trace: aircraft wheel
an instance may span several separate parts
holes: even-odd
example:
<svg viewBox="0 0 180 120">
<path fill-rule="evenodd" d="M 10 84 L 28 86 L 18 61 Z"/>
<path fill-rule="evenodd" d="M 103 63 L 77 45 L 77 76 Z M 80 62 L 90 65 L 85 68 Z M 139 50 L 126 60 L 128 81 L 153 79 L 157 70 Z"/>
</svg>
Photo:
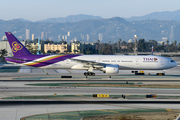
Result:
<svg viewBox="0 0 180 120">
<path fill-rule="evenodd" d="M 84 75 L 87 76 L 89 74 L 86 72 L 84 72 Z"/>
<path fill-rule="evenodd" d="M 95 76 L 95 73 L 91 73 L 92 76 Z"/>
<path fill-rule="evenodd" d="M 92 74 L 89 72 L 87 72 L 87 75 L 90 76 Z"/>
<path fill-rule="evenodd" d="M 84 72 L 84 75 L 87 76 L 95 76 L 95 73 L 91 72 Z"/>
</svg>

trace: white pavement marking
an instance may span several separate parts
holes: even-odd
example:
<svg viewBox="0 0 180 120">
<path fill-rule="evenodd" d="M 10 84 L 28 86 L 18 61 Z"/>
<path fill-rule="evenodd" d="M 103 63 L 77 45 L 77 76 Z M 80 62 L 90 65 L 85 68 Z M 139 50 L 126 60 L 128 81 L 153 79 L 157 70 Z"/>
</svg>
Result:
<svg viewBox="0 0 180 120">
<path fill-rule="evenodd" d="M 21 67 L 19 71 L 19 73 L 30 73 L 31 72 L 31 68 L 27 66 L 23 67 Z"/>
</svg>

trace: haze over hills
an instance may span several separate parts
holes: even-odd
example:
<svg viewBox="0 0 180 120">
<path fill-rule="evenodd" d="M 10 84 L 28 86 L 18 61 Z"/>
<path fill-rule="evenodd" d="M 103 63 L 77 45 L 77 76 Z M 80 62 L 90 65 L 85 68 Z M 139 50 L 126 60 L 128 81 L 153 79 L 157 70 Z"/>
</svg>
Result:
<svg viewBox="0 0 180 120">
<path fill-rule="evenodd" d="M 133 21 L 148 20 L 154 20 L 152 19 L 159 20 L 171 20 L 180 21 L 180 10 L 175 10 L 177 11 L 171 11 L 173 12 L 168 11 L 158 12 L 154 12 L 149 14 L 143 15 L 145 16 L 141 16 L 137 17 L 139 16 L 135 16 L 128 18 L 124 18 L 129 21 Z"/>
<path fill-rule="evenodd" d="M 22 19 L 24 18 L 19 18 L 17 19 L 23 22 L 31 22 L 33 21 Z"/>
<path fill-rule="evenodd" d="M 68 40 L 74 39 L 76 36 L 77 40 L 86 41 L 87 39 L 87 33 L 89 36 L 89 42 L 96 42 L 99 38 L 99 33 L 103 33 L 103 41 L 100 42 L 107 42 L 111 41 L 113 42 L 117 42 L 120 37 L 123 40 L 127 41 L 130 39 L 132 39 L 135 34 L 140 38 L 144 38 L 147 40 L 153 39 L 156 40 L 162 40 L 162 37 L 168 37 L 169 39 L 171 26 L 180 26 L 180 22 L 176 21 L 171 21 L 149 20 L 129 22 L 123 19 L 123 18 L 116 17 L 114 18 L 107 19 L 89 20 L 85 20 L 77 22 L 71 23 L 59 23 L 37 22 L 23 22 L 19 20 L 15 19 L 10 21 L 6 21 L 0 20 L 0 35 L 1 39 L 5 34 L 3 33 L 6 31 L 14 32 L 15 36 L 20 36 L 19 38 L 25 39 L 26 29 L 30 29 L 30 36 L 35 33 L 35 37 L 41 37 L 41 32 L 47 33 L 47 38 L 46 37 L 43 38 L 45 41 L 48 37 L 57 42 L 59 34 L 61 36 L 67 36 L 67 32 L 70 31 L 70 36 L 68 36 Z"/>
<path fill-rule="evenodd" d="M 1 20 L 0 21 L 0 40 L 5 34 L 3 32 L 8 31 L 12 32 L 21 39 L 25 39 L 26 29 L 30 30 L 30 40 L 31 38 L 31 34 L 35 34 L 35 38 L 37 37 L 41 37 L 41 33 L 44 32 L 44 36 L 43 40 L 49 39 L 49 38 L 55 41 L 62 39 L 62 36 L 67 36 L 67 32 L 71 31 L 70 32 L 70 36 L 67 37 L 68 40 L 74 39 L 76 36 L 77 40 L 80 40 L 86 42 L 87 40 L 87 34 L 89 37 L 89 42 L 96 42 L 99 38 L 99 34 L 102 33 L 103 37 L 103 41 L 100 42 L 117 42 L 120 37 L 123 40 L 127 41 L 130 39 L 132 39 L 135 34 L 140 38 L 144 38 L 147 40 L 153 39 L 158 41 L 162 41 L 162 37 L 167 37 L 167 39 L 169 39 L 171 31 L 171 26 L 180 26 L 180 22 L 179 21 L 167 20 L 141 20 L 141 19 L 131 22 L 119 17 L 115 17 L 107 19 L 103 19 L 100 17 L 91 16 L 87 15 L 84 15 L 80 14 L 82 15 L 73 16 L 69 16 L 68 19 L 72 18 L 71 23 L 70 21 L 66 22 L 64 17 L 64 21 L 66 23 L 61 23 L 57 20 L 50 22 L 32 22 L 28 20 L 20 19 L 15 19 L 7 21 Z M 176 11 L 176 13 L 179 13 L 180 11 Z M 175 15 L 174 16 L 174 18 L 178 18 Z M 155 17 L 155 13 L 151 13 L 154 15 Z M 79 22 L 74 22 L 74 21 L 78 21 Z M 156 14 L 159 15 L 160 13 Z M 179 41 L 180 43 L 180 40 L 176 40 Z M 148 18 L 151 19 L 151 17 Z M 60 38 L 57 37 L 60 36 Z M 166 18 L 165 16 L 164 19 Z"/>
<path fill-rule="evenodd" d="M 74 22 L 82 21 L 83 20 L 98 19 L 103 19 L 103 18 L 99 16 L 87 15 L 81 14 L 77 14 L 79 15 L 70 15 L 66 17 L 51 18 L 45 19 L 46 20 L 36 21 L 39 22 L 44 22 L 59 23 Z"/>
<path fill-rule="evenodd" d="M 171 20 L 180 21 L 180 10 L 175 10 L 177 11 L 172 11 L 171 13 L 171 11 L 155 12 L 148 14 L 147 14 L 143 16 L 135 16 L 128 18 L 123 18 L 128 21 L 133 21 L 150 20 L 169 20 L 167 21 Z M 48 18 L 44 20 L 40 20 L 35 22 L 42 22 L 59 23 L 74 22 L 78 22 L 84 20 L 90 20 L 103 19 L 103 18 L 99 16 L 87 15 L 83 14 L 80 14 L 76 15 L 70 15 L 66 17 L 49 18 Z M 20 21 L 25 22 L 31 22 L 33 21 L 22 19 L 24 18 L 19 18 Z"/>
<path fill-rule="evenodd" d="M 99 16 L 87 15 L 81 14 L 77 14 L 79 15 L 70 15 L 66 17 L 51 18 L 48 18 L 44 20 L 35 21 L 38 22 L 43 22 L 58 23 L 62 23 L 71 22 L 69 23 L 73 22 L 76 22 L 84 20 L 99 19 L 103 19 L 103 18 Z M 21 18 L 19 18 L 17 19 L 23 22 L 32 22 L 32 21 Z"/>
</svg>

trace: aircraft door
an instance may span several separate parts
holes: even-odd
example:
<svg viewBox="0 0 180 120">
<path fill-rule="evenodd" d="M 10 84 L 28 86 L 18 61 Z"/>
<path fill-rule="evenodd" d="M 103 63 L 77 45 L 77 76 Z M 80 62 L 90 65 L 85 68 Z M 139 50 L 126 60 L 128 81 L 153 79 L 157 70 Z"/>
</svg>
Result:
<svg viewBox="0 0 180 120">
<path fill-rule="evenodd" d="M 141 68 L 140 63 L 140 61 L 138 57 L 135 62 L 136 66 L 136 68 Z"/>
<path fill-rule="evenodd" d="M 139 66 L 139 59 L 136 59 L 136 65 Z"/>
<path fill-rule="evenodd" d="M 101 62 L 101 57 L 100 59 L 99 57 L 97 62 Z"/>
<path fill-rule="evenodd" d="M 164 65 L 164 60 L 162 59 L 160 59 L 160 65 Z"/>
</svg>

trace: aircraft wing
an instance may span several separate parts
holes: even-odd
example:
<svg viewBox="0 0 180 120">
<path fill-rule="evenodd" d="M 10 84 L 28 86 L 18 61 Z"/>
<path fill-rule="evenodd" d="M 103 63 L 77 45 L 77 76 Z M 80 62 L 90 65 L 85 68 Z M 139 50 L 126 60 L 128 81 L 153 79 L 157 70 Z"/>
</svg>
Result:
<svg viewBox="0 0 180 120">
<path fill-rule="evenodd" d="M 84 67 L 91 67 L 92 66 L 94 68 L 101 68 L 106 65 L 108 64 L 92 61 L 79 59 L 72 59 L 74 58 L 70 59 L 73 60 L 81 64 L 83 64 Z"/>
</svg>

